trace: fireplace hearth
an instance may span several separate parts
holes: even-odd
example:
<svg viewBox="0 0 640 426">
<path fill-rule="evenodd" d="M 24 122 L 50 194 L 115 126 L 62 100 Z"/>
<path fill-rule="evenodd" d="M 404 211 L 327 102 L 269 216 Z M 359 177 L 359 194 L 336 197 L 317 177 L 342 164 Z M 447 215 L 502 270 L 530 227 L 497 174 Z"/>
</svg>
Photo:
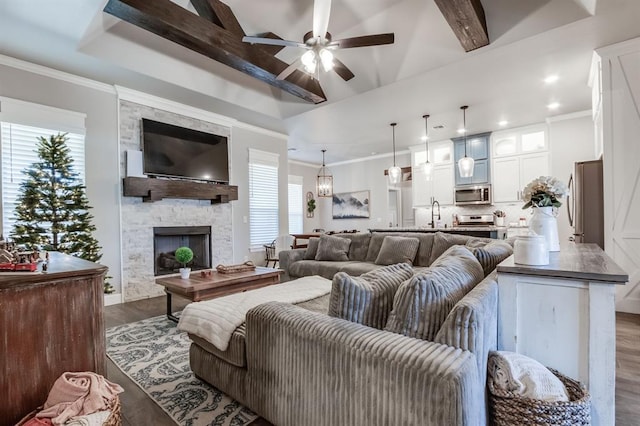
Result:
<svg viewBox="0 0 640 426">
<path fill-rule="evenodd" d="M 185 246 L 191 248 L 194 254 L 193 260 L 187 265 L 193 271 L 211 268 L 211 226 L 184 226 L 180 227 L 153 227 L 154 239 L 154 275 L 159 276 L 177 273 L 182 265 L 175 260 L 175 250 L 180 247 Z"/>
</svg>

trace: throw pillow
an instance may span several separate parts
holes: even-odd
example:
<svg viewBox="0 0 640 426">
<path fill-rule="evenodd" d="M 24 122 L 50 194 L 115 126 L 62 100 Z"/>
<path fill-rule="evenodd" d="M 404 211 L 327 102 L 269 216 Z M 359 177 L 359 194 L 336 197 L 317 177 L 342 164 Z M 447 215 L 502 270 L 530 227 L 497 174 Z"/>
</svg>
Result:
<svg viewBox="0 0 640 426">
<path fill-rule="evenodd" d="M 456 303 L 484 278 L 482 267 L 473 254 L 466 247 L 457 245 L 451 247 L 430 267 L 423 272 L 414 275 L 412 279 L 405 282 L 398 289 L 394 297 L 393 308 L 386 325 L 385 330 L 425 340 L 433 341 L 438 331 L 444 322 L 447 316 Z"/>
<path fill-rule="evenodd" d="M 385 266 L 357 277 L 350 276 L 342 271 L 333 276 L 328 315 L 380 329 L 384 327 L 393 306 L 394 295 L 399 286 L 405 281 L 411 278 L 413 271 L 410 265 L 403 263 Z"/>
<path fill-rule="evenodd" d="M 308 241 L 307 247 L 303 258 L 305 260 L 314 260 L 316 256 L 320 239 L 321 238 L 310 238 Z"/>
<path fill-rule="evenodd" d="M 378 265 L 390 265 L 400 263 L 406 263 L 412 265 L 420 243 L 417 238 L 413 238 L 397 236 L 385 236 L 380 250 L 374 263 Z"/>
<path fill-rule="evenodd" d="M 434 238 L 431 252 L 430 265 L 449 248 L 454 245 L 468 245 L 472 246 L 483 245 L 482 239 L 477 238 L 464 235 L 436 232 Z"/>
<path fill-rule="evenodd" d="M 485 277 L 496 268 L 498 264 L 508 257 L 513 253 L 513 248 L 506 242 L 500 240 L 492 242 L 482 247 L 470 249 L 482 266 Z"/>
<path fill-rule="evenodd" d="M 351 240 L 334 236 L 326 235 L 321 235 L 319 241 L 317 252 L 314 260 L 325 261 L 349 261 L 348 254 Z"/>
</svg>

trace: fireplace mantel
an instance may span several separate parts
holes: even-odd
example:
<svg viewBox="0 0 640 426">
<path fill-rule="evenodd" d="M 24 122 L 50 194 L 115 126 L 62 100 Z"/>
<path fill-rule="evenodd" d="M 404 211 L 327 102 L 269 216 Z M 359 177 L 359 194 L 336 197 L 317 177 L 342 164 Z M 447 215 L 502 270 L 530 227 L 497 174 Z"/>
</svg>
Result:
<svg viewBox="0 0 640 426">
<path fill-rule="evenodd" d="M 123 196 L 142 197 L 144 202 L 153 202 L 168 198 L 210 200 L 212 204 L 226 203 L 238 199 L 238 193 L 237 186 L 226 185 L 206 182 L 200 182 L 184 180 L 177 180 L 157 178 L 125 177 L 123 180 Z"/>
</svg>

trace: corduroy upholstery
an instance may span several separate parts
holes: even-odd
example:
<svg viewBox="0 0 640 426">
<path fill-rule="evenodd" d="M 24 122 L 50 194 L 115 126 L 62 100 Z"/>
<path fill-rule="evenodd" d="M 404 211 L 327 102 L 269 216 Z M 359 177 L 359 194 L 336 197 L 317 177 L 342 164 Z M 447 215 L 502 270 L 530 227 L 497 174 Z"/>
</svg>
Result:
<svg viewBox="0 0 640 426">
<path fill-rule="evenodd" d="M 253 389 L 245 396 L 249 407 L 271 422 L 280 426 L 348 425 L 352 426 L 423 425 L 478 425 L 483 424 L 477 413 L 484 411 L 484 390 L 479 381 L 475 357 L 471 352 L 440 344 L 416 339 L 375 329 L 343 320 L 309 312 L 292 305 L 273 302 L 261 305 L 249 311 L 247 315 L 248 372 L 246 389 Z"/>
<path fill-rule="evenodd" d="M 378 265 L 390 265 L 400 263 L 407 263 L 411 266 L 416 255 L 420 242 L 417 238 L 410 237 L 390 236 L 385 236 L 382 245 L 374 263 Z"/>
<path fill-rule="evenodd" d="M 393 306 L 394 294 L 403 281 L 410 279 L 413 274 L 412 268 L 406 262 L 394 265 L 386 266 L 356 277 L 340 272 L 333 277 L 328 315 L 380 329 L 383 329 L 386 324 L 388 316 Z"/>
<path fill-rule="evenodd" d="M 482 247 L 471 248 L 471 250 L 482 266 L 486 276 L 497 267 L 497 265 L 508 257 L 513 253 L 513 249 L 511 245 L 503 241 L 494 241 L 496 242 L 491 242 Z"/>
<path fill-rule="evenodd" d="M 349 260 L 348 256 L 351 240 L 329 235 L 321 235 L 315 259 L 319 261 L 347 261 Z"/>
<path fill-rule="evenodd" d="M 303 259 L 306 260 L 315 260 L 315 259 L 317 252 L 320 239 L 318 238 L 310 238 L 308 241 L 307 247 L 304 253 Z"/>
</svg>

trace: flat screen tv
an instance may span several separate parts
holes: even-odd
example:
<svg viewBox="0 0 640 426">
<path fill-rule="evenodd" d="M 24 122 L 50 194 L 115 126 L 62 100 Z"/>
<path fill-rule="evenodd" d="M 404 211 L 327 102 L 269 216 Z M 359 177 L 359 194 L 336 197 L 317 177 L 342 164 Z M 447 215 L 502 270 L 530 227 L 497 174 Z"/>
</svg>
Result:
<svg viewBox="0 0 640 426">
<path fill-rule="evenodd" d="M 228 142 L 226 137 L 163 123 L 142 118 L 143 160 L 143 173 L 150 176 L 163 176 L 184 178 L 225 183 L 229 183 L 228 154 Z"/>
</svg>

